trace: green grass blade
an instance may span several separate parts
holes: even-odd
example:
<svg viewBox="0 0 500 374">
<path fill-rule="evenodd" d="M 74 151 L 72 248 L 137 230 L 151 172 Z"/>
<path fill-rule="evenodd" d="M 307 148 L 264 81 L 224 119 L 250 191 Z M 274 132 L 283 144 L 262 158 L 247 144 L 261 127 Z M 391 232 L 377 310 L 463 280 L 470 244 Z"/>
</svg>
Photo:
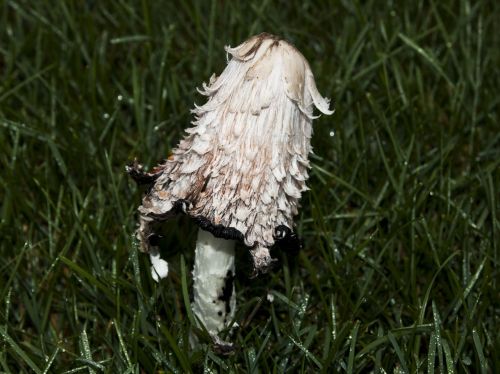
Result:
<svg viewBox="0 0 500 374">
<path fill-rule="evenodd" d="M 0 325 L 0 335 L 3 339 L 13 350 L 22 360 L 25 364 L 29 366 L 34 373 L 42 373 L 42 371 L 31 359 L 28 355 L 8 334 L 4 327 Z"/>
</svg>

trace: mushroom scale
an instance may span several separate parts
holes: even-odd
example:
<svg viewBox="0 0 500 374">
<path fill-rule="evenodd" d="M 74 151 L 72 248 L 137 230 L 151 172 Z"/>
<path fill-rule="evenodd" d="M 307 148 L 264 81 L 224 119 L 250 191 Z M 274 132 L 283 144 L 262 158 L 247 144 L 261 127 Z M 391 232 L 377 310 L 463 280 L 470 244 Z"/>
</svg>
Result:
<svg viewBox="0 0 500 374">
<path fill-rule="evenodd" d="M 308 156 L 312 149 L 310 144 L 314 106 L 325 114 L 331 114 L 328 100 L 319 94 L 308 62 L 293 45 L 275 36 L 265 33 L 253 37 L 235 48 L 226 47 L 226 52 L 232 56 L 220 77 L 212 76 L 208 85 L 204 83 L 200 93 L 209 98 L 205 104 L 194 108 L 195 120 L 169 158 L 150 173 L 145 173 L 137 162 L 127 170 L 137 180 L 151 185 L 140 206 L 140 226 L 137 233 L 143 251 L 149 252 L 155 224 L 182 212 L 190 216 L 205 230 L 210 231 L 215 237 L 240 240 L 251 249 L 255 271 L 265 271 L 272 262 L 268 249 L 278 241 L 297 237 L 293 233 L 293 218 L 298 212 L 300 198 L 306 187 L 309 165 Z"/>
</svg>

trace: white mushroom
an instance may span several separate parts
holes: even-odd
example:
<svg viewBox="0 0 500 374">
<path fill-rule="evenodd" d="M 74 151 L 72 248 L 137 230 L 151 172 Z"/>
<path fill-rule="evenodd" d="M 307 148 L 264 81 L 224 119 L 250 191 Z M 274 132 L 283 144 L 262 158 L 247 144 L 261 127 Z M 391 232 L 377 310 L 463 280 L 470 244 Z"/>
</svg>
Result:
<svg viewBox="0 0 500 374">
<path fill-rule="evenodd" d="M 194 269 L 194 300 L 192 306 L 194 313 L 214 337 L 221 331 L 234 316 L 235 302 L 233 279 L 235 273 L 234 262 L 234 243 L 239 240 L 250 249 L 256 273 L 266 271 L 273 262 L 269 250 L 277 241 L 297 242 L 293 229 L 293 216 L 297 215 L 301 193 L 307 189 L 305 182 L 308 177 L 310 143 L 314 105 L 324 114 L 333 114 L 329 109 L 329 100 L 319 95 L 309 64 L 301 53 L 291 44 L 275 36 L 264 33 L 251 38 L 235 48 L 225 47 L 231 58 L 219 78 L 214 76 L 199 92 L 209 98 L 205 104 L 194 108 L 195 119 L 184 137 L 168 159 L 148 174 L 136 163 L 126 169 L 138 182 L 151 185 L 140 207 L 140 226 L 137 233 L 143 251 L 152 253 L 154 279 L 167 274 L 165 263 L 159 261 L 154 225 L 181 212 L 193 218 L 199 227 Z"/>
</svg>

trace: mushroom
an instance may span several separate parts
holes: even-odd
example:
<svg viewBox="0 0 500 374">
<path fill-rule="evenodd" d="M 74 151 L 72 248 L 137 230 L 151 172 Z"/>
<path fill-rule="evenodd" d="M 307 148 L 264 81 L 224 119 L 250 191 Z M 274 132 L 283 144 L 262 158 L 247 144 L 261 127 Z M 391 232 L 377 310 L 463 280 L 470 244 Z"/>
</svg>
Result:
<svg viewBox="0 0 500 374">
<path fill-rule="evenodd" d="M 235 273 L 234 252 L 235 242 L 241 242 L 250 250 L 255 274 L 266 272 L 273 263 L 269 249 L 278 242 L 297 246 L 299 242 L 294 232 L 293 216 L 297 215 L 301 193 L 306 190 L 309 164 L 308 156 L 312 149 L 310 144 L 314 106 L 326 115 L 334 113 L 329 108 L 329 100 L 319 94 L 309 64 L 301 53 L 289 42 L 270 34 L 264 33 L 252 37 L 235 48 L 225 47 L 231 58 L 220 77 L 213 75 L 199 92 L 209 98 L 205 104 L 194 108 L 195 120 L 169 158 L 150 172 L 145 172 L 142 166 L 136 162 L 126 170 L 138 183 L 150 185 L 139 209 L 140 216 L 137 234 L 141 250 L 150 254 L 152 262 L 152 276 L 157 281 L 168 274 L 167 262 L 159 257 L 158 237 L 155 233 L 155 225 L 182 212 L 192 218 L 199 226 L 193 274 L 194 286 L 193 312 L 214 339 L 218 340 L 218 333 L 233 319 L 236 304 L 233 280 Z"/>
</svg>

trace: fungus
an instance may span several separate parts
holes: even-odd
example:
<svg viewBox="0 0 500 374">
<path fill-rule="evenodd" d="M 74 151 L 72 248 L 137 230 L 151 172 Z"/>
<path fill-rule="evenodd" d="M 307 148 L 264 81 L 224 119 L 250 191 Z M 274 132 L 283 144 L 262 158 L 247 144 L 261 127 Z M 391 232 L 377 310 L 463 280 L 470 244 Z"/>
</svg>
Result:
<svg viewBox="0 0 500 374">
<path fill-rule="evenodd" d="M 136 162 L 127 168 L 128 173 L 139 183 L 149 185 L 139 210 L 140 215 L 137 235 L 141 250 L 150 254 L 152 262 L 152 276 L 157 281 L 168 274 L 168 264 L 159 257 L 158 237 L 155 233 L 155 225 L 182 212 L 192 218 L 199 226 L 193 273 L 194 289 L 193 312 L 216 341 L 220 341 L 217 335 L 233 318 L 236 304 L 233 280 L 235 275 L 234 250 L 236 241 L 242 242 L 250 251 L 255 274 L 266 272 L 273 262 L 269 250 L 276 243 L 298 246 L 292 218 L 298 213 L 300 194 L 306 190 L 309 164 L 308 155 L 312 151 L 310 142 L 312 131 L 313 106 L 325 114 L 333 114 L 329 109 L 329 100 L 319 95 L 312 72 L 304 56 L 290 43 L 273 35 L 264 33 L 253 37 L 234 48 L 226 47 L 226 52 L 232 56 L 220 77 L 212 76 L 199 92 L 208 98 L 205 104 L 194 108 L 195 120 L 169 158 L 150 172 L 145 172 L 142 166 Z"/>
</svg>

